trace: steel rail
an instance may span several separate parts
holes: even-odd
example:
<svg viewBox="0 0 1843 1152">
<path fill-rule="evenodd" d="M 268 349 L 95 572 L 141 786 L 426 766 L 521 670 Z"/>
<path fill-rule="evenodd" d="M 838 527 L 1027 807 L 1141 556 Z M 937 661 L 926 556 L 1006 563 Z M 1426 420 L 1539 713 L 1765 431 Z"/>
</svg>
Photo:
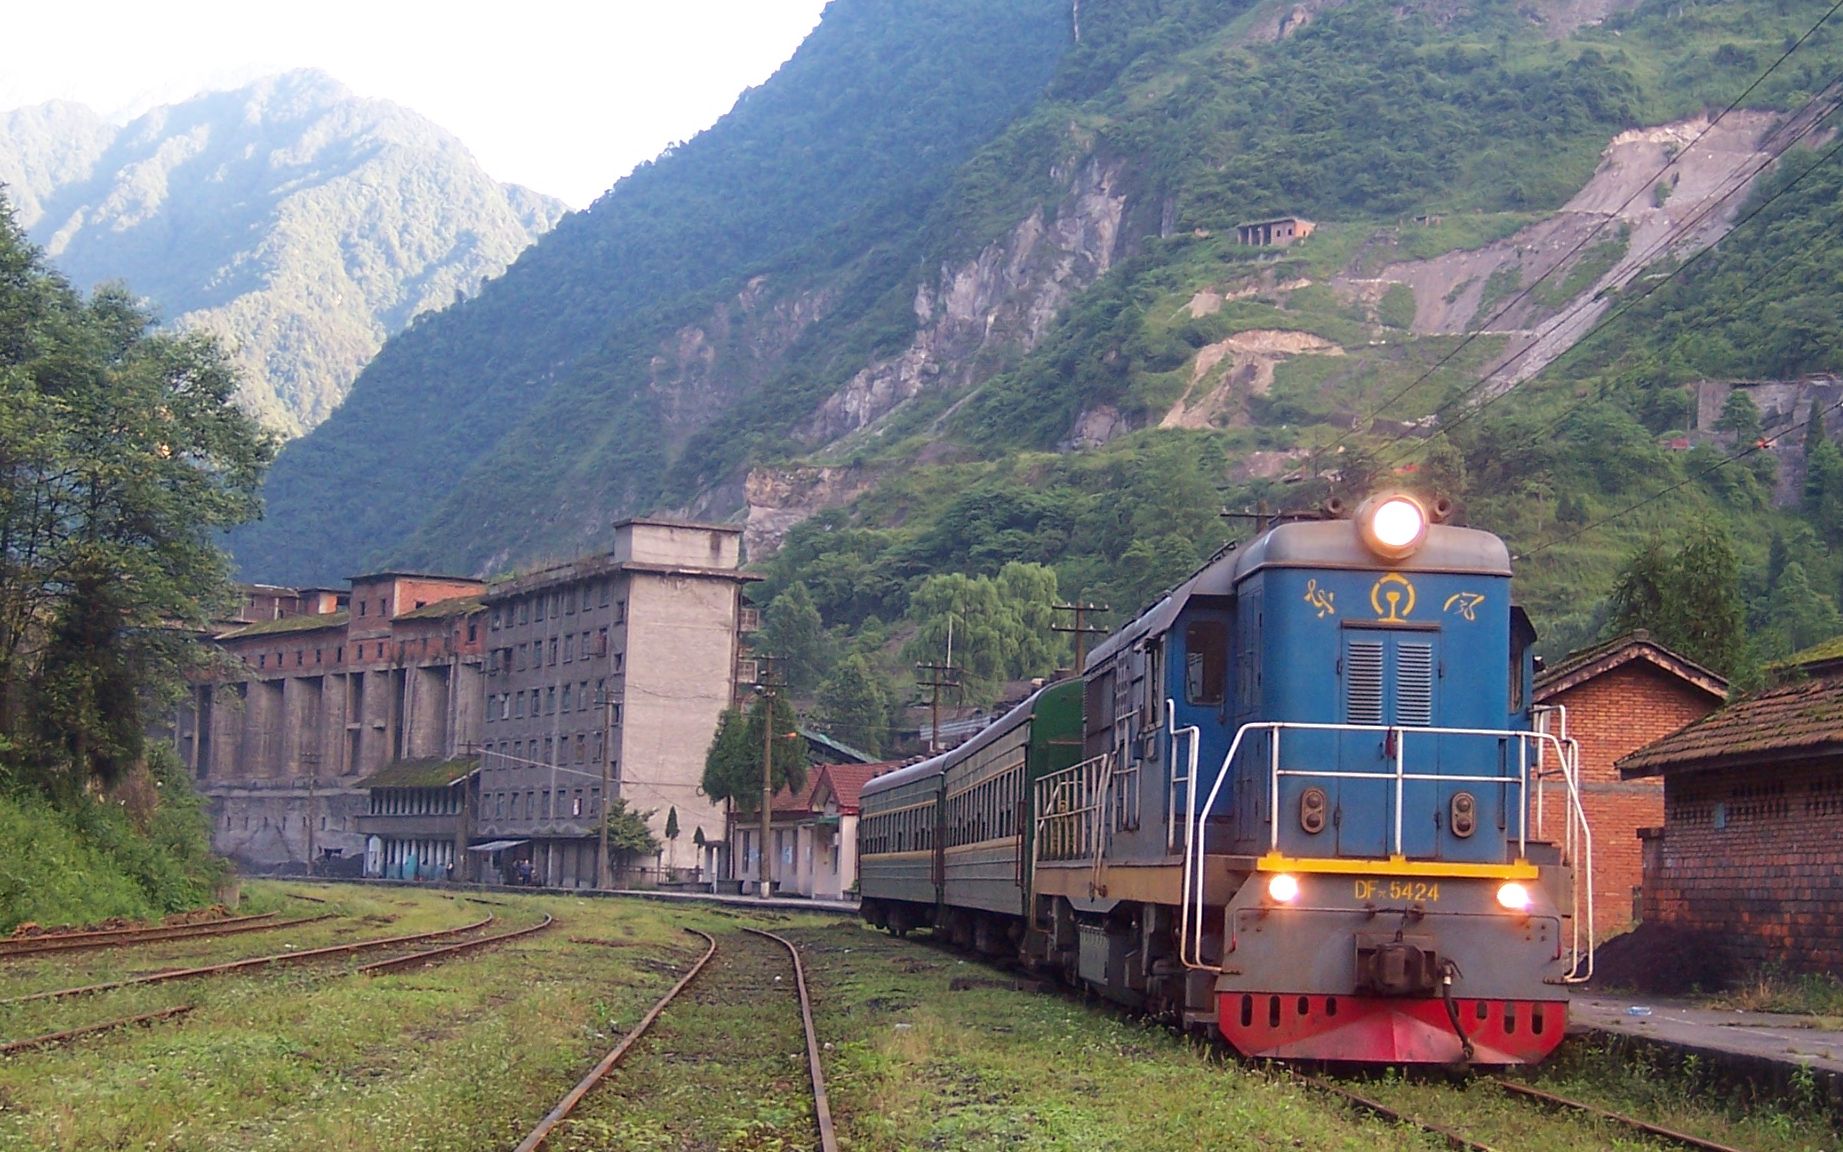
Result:
<svg viewBox="0 0 1843 1152">
<path fill-rule="evenodd" d="M 73 941 L 85 941 L 132 937 L 149 932 L 175 930 L 252 922 L 276 917 L 280 913 L 272 912 L 179 924 L 145 924 L 134 926 L 97 929 L 75 929 L 51 931 L 0 938 L 0 955 L 18 949 L 29 949 L 34 945 Z"/>
<path fill-rule="evenodd" d="M 490 913 L 484 919 L 462 926 L 441 930 L 243 959 L 220 964 L 172 970 L 98 984 L 42 992 L 0 1000 L 0 1006 L 44 1000 L 53 1000 L 126 987 L 160 983 L 180 979 L 212 975 L 357 952 L 455 935 L 484 927 L 494 920 Z"/>
<path fill-rule="evenodd" d="M 792 958 L 804 1030 L 821 1152 L 836 1152 L 837 1146 L 821 1066 L 818 1043 L 812 1017 L 810 999 L 799 952 L 795 945 L 781 936 L 759 929 L 745 927 L 744 931 L 776 941 L 787 948 Z"/>
<path fill-rule="evenodd" d="M 686 932 L 699 936 L 707 942 L 707 950 L 684 976 L 654 1005 L 635 1027 L 587 1074 L 575 1086 L 516 1147 L 515 1152 L 536 1152 L 552 1131 L 625 1055 L 636 1041 L 645 1033 L 664 1010 L 703 970 L 717 950 L 716 938 L 695 929 L 686 928 Z"/>
<path fill-rule="evenodd" d="M 1322 1078 L 1294 1071 L 1292 1075 L 1300 1082 L 1342 1099 L 1356 1107 L 1379 1117 L 1418 1128 L 1443 1140 L 1448 1148 L 1461 1152 L 1498 1152 L 1491 1146 L 1474 1140 L 1455 1130 L 1409 1115 Z"/>
<path fill-rule="evenodd" d="M 367 964 L 356 969 L 357 974 L 372 975 L 441 961 L 465 952 L 544 931 L 554 925 L 554 919 L 548 912 L 541 923 L 512 931 Z"/>
<path fill-rule="evenodd" d="M 7 1056 L 40 1048 L 57 1046 L 88 1036 L 140 1024 L 175 1018 L 191 1012 L 197 1006 L 188 1004 L 153 1012 L 115 1019 L 92 1025 L 43 1034 L 25 1039 L 0 1044 L 0 1056 Z"/>
<path fill-rule="evenodd" d="M 1493 1082 L 1506 1092 L 1534 1100 L 1547 1106 L 1584 1112 L 1606 1121 L 1620 1125 L 1702 1152 L 1742 1152 L 1734 1147 L 1650 1123 L 1639 1119 L 1553 1094 L 1502 1078 L 1493 1078 Z"/>
<path fill-rule="evenodd" d="M 333 918 L 334 914 L 328 913 L 288 920 L 273 920 L 274 912 L 257 916 L 201 924 L 121 931 L 114 934 L 88 934 L 47 938 L 32 938 L 16 946 L 0 945 L 0 960 L 59 952 L 70 952 L 132 947 L 143 944 L 204 938 L 208 939 L 245 933 L 286 928 Z"/>
</svg>

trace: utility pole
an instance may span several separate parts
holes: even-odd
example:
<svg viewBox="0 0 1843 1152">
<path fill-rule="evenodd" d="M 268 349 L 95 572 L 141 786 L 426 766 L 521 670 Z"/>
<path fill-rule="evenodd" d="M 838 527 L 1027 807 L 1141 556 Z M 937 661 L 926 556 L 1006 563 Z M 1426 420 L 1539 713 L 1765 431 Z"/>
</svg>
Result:
<svg viewBox="0 0 1843 1152">
<path fill-rule="evenodd" d="M 315 830 L 314 825 L 317 814 L 317 800 L 314 775 L 310 774 L 307 781 L 308 799 L 306 838 L 306 872 L 309 877 L 315 876 Z"/>
<path fill-rule="evenodd" d="M 774 711 L 775 690 L 778 686 L 773 668 L 775 657 L 763 655 L 758 657 L 760 669 L 760 687 L 764 721 L 762 793 L 760 819 L 760 842 L 758 848 L 758 880 L 760 898 L 767 899 L 771 894 L 771 881 L 769 861 L 769 849 L 772 819 L 771 805 L 773 792 L 772 771 L 775 719 Z"/>
<path fill-rule="evenodd" d="M 613 754 L 612 737 L 612 717 L 615 704 L 612 690 L 604 689 L 600 700 L 604 713 L 603 747 L 600 759 L 601 785 L 599 816 L 599 844 L 596 876 L 598 889 L 606 890 L 609 886 L 608 829 L 611 806 L 611 775 L 610 766 Z"/>
<path fill-rule="evenodd" d="M 1102 635 L 1106 631 L 1087 622 L 1089 613 L 1110 611 L 1110 606 L 1103 604 L 1097 604 L 1083 601 L 1071 604 L 1058 603 L 1051 607 L 1057 612 L 1069 612 L 1073 614 L 1073 625 L 1052 624 L 1052 632 L 1073 633 L 1075 637 L 1074 675 L 1081 676 L 1085 667 L 1086 638 L 1091 635 Z"/>
<path fill-rule="evenodd" d="M 962 687 L 959 677 L 960 669 L 952 663 L 950 654 L 947 663 L 919 663 L 915 665 L 918 673 L 918 686 L 927 686 L 930 690 L 931 723 L 928 747 L 929 753 L 938 752 L 941 692 L 945 688 L 951 688 L 957 691 Z"/>
</svg>

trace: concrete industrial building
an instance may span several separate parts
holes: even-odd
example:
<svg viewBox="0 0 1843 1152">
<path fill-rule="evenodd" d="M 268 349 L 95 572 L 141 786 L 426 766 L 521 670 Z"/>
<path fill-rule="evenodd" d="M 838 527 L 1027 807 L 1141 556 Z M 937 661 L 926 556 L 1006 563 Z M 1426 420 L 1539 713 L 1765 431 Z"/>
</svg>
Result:
<svg viewBox="0 0 1843 1152">
<path fill-rule="evenodd" d="M 215 639 L 231 666 L 211 682 L 198 684 L 174 723 L 174 742 L 212 808 L 214 847 L 248 869 L 304 871 L 309 860 L 352 870 L 367 851 L 389 854 L 384 843 L 370 843 L 360 820 L 372 813 L 365 780 L 402 761 L 453 760 L 479 738 L 486 631 L 481 581 L 389 571 L 355 578 L 349 591 L 261 589 L 255 607 L 263 619 L 234 628 Z M 453 843 L 432 849 L 446 868 Z"/>
<path fill-rule="evenodd" d="M 741 528 L 656 519 L 634 519 L 615 524 L 611 551 L 492 584 L 486 593 L 488 649 L 476 836 L 494 845 L 502 862 L 529 861 L 537 882 L 566 888 L 596 885 L 599 822 L 603 812 L 603 781 L 634 810 L 652 813 L 649 826 L 665 848 L 661 863 L 667 870 L 696 867 L 696 849 L 663 836 L 670 811 L 677 809 L 679 829 L 721 828 L 723 816 L 698 790 L 710 741 L 721 713 L 735 701 L 740 666 L 743 587 L 756 578 L 740 572 Z"/>
</svg>

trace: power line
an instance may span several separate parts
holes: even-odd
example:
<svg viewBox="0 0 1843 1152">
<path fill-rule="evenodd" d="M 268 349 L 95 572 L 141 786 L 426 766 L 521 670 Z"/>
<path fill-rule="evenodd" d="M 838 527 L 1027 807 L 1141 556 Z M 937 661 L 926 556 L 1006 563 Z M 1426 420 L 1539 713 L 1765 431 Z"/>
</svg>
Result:
<svg viewBox="0 0 1843 1152">
<path fill-rule="evenodd" d="M 1491 325 L 1528 297 L 1536 288 L 1553 275 L 1636 200 L 1647 191 L 1712 131 L 1843 7 L 1843 0 L 1838 0 L 1826 12 L 1701 130 L 1684 149 L 1668 159 L 1649 180 L 1637 188 L 1615 209 L 1586 233 L 1533 281 L 1514 295 L 1482 323 L 1472 328 L 1461 341 L 1406 385 L 1358 420 L 1332 447 L 1332 452 L 1347 446 L 1349 438 L 1360 426 L 1367 425 L 1427 380 L 1490 329 Z M 1493 372 L 1466 391 L 1468 395 L 1488 381 Z"/>
<path fill-rule="evenodd" d="M 1589 523 L 1567 535 L 1549 540 L 1530 550 L 1513 557 L 1520 561 L 1562 544 L 1619 519 L 1707 476 L 1732 463 L 1765 449 L 1772 441 L 1762 438 L 1742 449 L 1717 461 L 1708 467 L 1660 490 L 1616 512 Z M 1819 418 L 1843 408 L 1843 399 L 1816 413 Z"/>
<path fill-rule="evenodd" d="M 1756 176 L 1820 126 L 1843 105 L 1843 76 L 1826 86 L 1825 92 L 1837 92 L 1829 107 L 1814 117 L 1776 152 L 1756 166 L 1740 183 L 1709 203 L 1647 251 L 1643 261 L 1700 225 L 1717 206 L 1746 188 Z M 1553 363 L 1558 363 L 1609 329 L 1614 322 L 1687 271 L 1719 246 L 1719 241 L 1700 250 L 1632 296 L 1602 318 L 1589 331 L 1558 355 Z M 1793 190 L 1810 172 L 1830 159 L 1837 151 L 1835 146 L 1786 185 L 1768 197 L 1729 228 L 1727 236 L 1732 236 L 1782 196 Z M 1503 372 L 1504 368 L 1532 352 L 1538 344 L 1534 340 L 1491 373 L 1430 414 L 1435 418 L 1455 407 Z M 1442 432 L 1449 432 L 1477 418 L 1515 389 L 1508 388 L 1472 407 L 1453 421 L 1439 425 Z M 1585 400 L 1570 405 L 1546 431 L 1551 435 Z M 1408 440 L 1406 433 L 1393 438 L 1377 449 L 1377 457 Z M 1736 298 L 1746 295 L 1775 269 L 1769 269 L 1736 294 Z M 1589 306 L 1591 302 L 1575 307 L 1574 312 Z M 1383 463 L 1398 463 L 1399 456 Z"/>
</svg>

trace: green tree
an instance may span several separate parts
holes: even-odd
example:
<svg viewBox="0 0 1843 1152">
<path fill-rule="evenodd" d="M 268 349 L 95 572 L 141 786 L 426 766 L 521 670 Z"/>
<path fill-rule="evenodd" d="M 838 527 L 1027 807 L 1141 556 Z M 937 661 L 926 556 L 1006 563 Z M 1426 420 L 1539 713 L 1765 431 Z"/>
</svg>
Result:
<svg viewBox="0 0 1843 1152">
<path fill-rule="evenodd" d="M 1749 394 L 1737 388 L 1730 392 L 1715 424 L 1716 429 L 1733 433 L 1736 447 L 1753 443 L 1761 437 L 1763 429 L 1759 409 Z"/>
<path fill-rule="evenodd" d="M 774 666 L 789 690 L 803 697 L 810 694 L 824 676 L 827 663 L 827 640 L 823 621 L 805 584 L 796 582 L 774 597 L 765 611 L 757 648 L 774 657 Z"/>
<path fill-rule="evenodd" d="M 648 825 L 655 811 L 639 811 L 630 809 L 626 797 L 616 796 L 607 809 L 609 863 L 612 871 L 622 871 L 636 858 L 642 858 L 658 854 L 661 846 Z"/>
<path fill-rule="evenodd" d="M 1809 449 L 1806 458 L 1806 476 L 1803 497 L 1803 508 L 1809 521 L 1825 540 L 1834 546 L 1843 542 L 1843 452 L 1833 441 L 1820 437 Z"/>
<path fill-rule="evenodd" d="M 818 692 L 819 722 L 827 733 L 872 755 L 880 755 L 885 745 L 891 710 L 891 699 L 883 682 L 863 656 L 853 653 L 839 662 L 820 687 Z"/>
<path fill-rule="evenodd" d="M 1765 626 L 1756 639 L 1756 654 L 1763 660 L 1776 659 L 1815 645 L 1843 632 L 1843 621 L 1834 602 L 1812 586 L 1803 564 L 1793 559 L 1787 563 L 1767 595 L 1763 613 Z"/>
<path fill-rule="evenodd" d="M 1610 599 L 1609 633 L 1615 634 L 1642 627 L 1668 647 L 1731 678 L 1741 678 L 1748 670 L 1744 609 L 1740 589 L 1739 561 L 1726 534 L 1718 528 L 1703 526 L 1693 530 L 1679 548 L 1671 552 L 1659 538 L 1653 538 L 1631 556 L 1619 574 Z"/>
<path fill-rule="evenodd" d="M 927 577 L 913 595 L 909 616 L 917 631 L 905 649 L 905 658 L 917 663 L 949 661 L 961 670 L 961 681 L 969 699 L 986 705 L 994 701 L 1006 680 L 1054 673 L 1057 657 L 1066 647 L 1050 629 L 1058 596 L 1055 572 L 1041 565 L 1012 562 L 992 578 L 950 573 Z"/>
<path fill-rule="evenodd" d="M 724 711 L 707 755 L 701 788 L 712 801 L 728 802 L 741 811 L 759 811 L 762 781 L 763 725 L 769 699 L 773 705 L 773 727 L 776 737 L 773 754 L 773 786 L 798 791 L 805 786 L 808 751 L 805 740 L 797 734 L 798 718 L 786 697 L 758 697 L 746 714 L 736 708 Z"/>
<path fill-rule="evenodd" d="M 208 337 L 163 335 L 124 288 L 103 288 L 86 302 L 46 268 L 0 203 L 0 730 L 10 771 L 67 800 L 91 784 L 114 784 L 141 758 L 147 705 L 160 706 L 205 656 L 188 634 L 205 631 L 231 596 L 228 562 L 216 543 L 219 533 L 257 513 L 256 487 L 273 451 L 272 441 L 232 401 L 237 381 L 220 348 Z"/>
</svg>

